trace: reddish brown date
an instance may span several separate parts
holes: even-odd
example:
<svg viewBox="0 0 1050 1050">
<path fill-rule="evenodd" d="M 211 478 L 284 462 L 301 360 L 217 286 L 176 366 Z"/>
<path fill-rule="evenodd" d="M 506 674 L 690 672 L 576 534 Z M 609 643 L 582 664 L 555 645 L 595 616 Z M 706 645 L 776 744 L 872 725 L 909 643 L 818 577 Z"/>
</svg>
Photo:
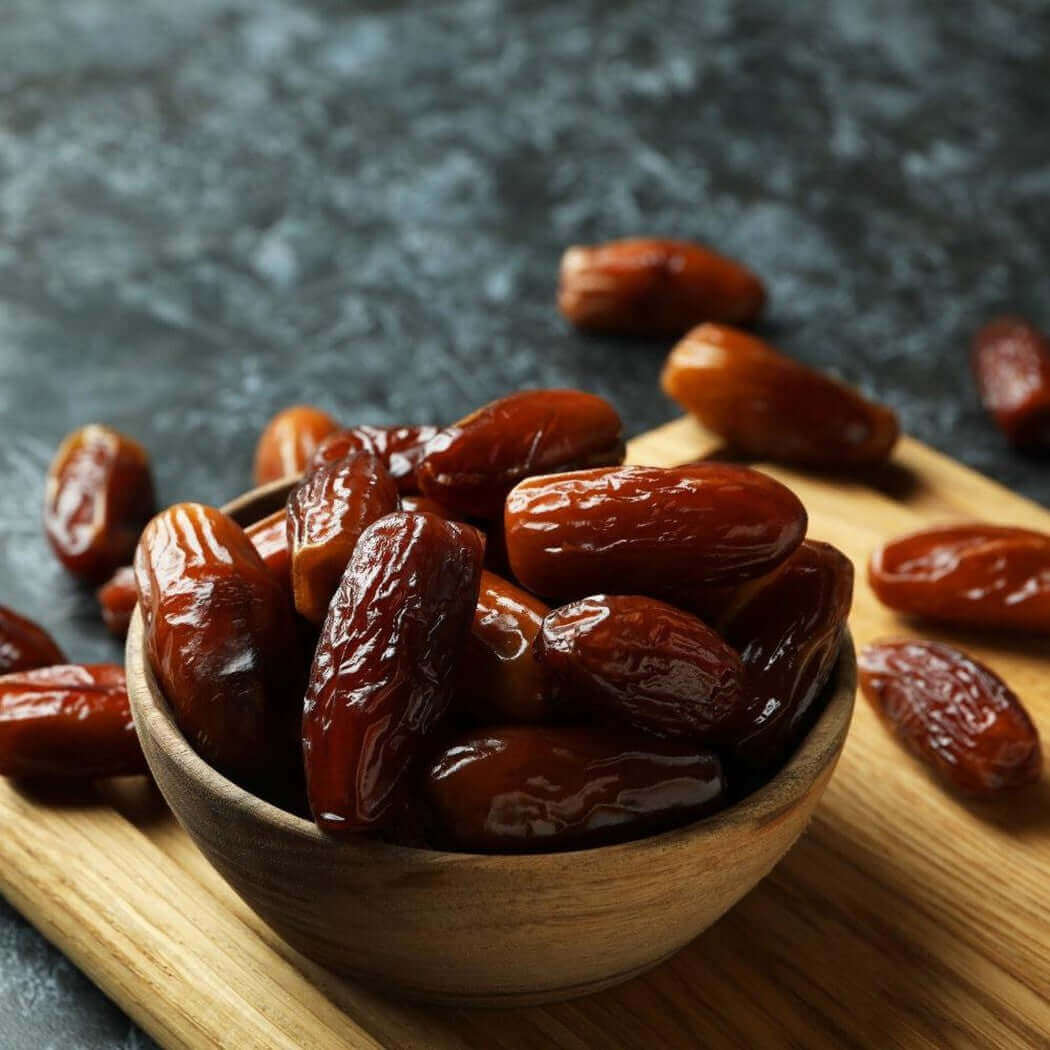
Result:
<svg viewBox="0 0 1050 1050">
<path fill-rule="evenodd" d="M 488 518 L 501 516 L 506 493 L 523 478 L 569 469 L 622 463 L 624 452 L 621 420 L 613 407 L 601 397 L 573 390 L 536 390 L 517 393 L 488 404 L 432 439 L 416 474 L 423 493 L 459 515 Z"/>
<path fill-rule="evenodd" d="M 117 664 L 59 665 L 0 676 L 0 775 L 24 778 L 96 778 L 146 773 L 146 766 L 133 725 L 126 689 L 124 669 Z"/>
<path fill-rule="evenodd" d="M 119 568 L 96 593 L 103 621 L 107 628 L 114 637 L 122 639 L 127 635 L 131 618 L 137 604 L 138 596 L 133 566 L 127 565 Z"/>
<path fill-rule="evenodd" d="M 415 473 L 428 442 L 440 432 L 441 428 L 427 425 L 413 425 L 394 427 L 362 425 L 337 431 L 320 443 L 312 458 L 309 469 L 315 469 L 343 458 L 353 452 L 367 452 L 381 460 L 403 494 L 415 494 L 418 490 Z"/>
<path fill-rule="evenodd" d="M 183 733 L 201 756 L 225 774 L 254 782 L 286 764 L 301 703 L 301 665 L 292 608 L 286 591 L 273 579 L 249 538 L 235 522 L 220 511 L 199 504 L 185 503 L 174 505 L 155 517 L 144 531 L 135 556 L 135 571 L 150 663 Z"/>
<path fill-rule="evenodd" d="M 604 729 L 509 727 L 475 732 L 460 739 L 432 762 L 425 777 L 425 793 L 448 844 L 461 850 L 485 852 L 520 852 L 586 848 L 636 838 L 700 818 L 725 806 L 725 784 L 718 756 L 690 744 Z"/>
<path fill-rule="evenodd" d="M 858 663 L 862 690 L 886 726 L 908 750 L 926 763 L 944 783 L 965 794 L 985 796 L 1038 781 L 1043 765 L 1037 730 L 1018 698 L 996 674 L 963 652 L 945 644 L 921 641 L 896 641 L 869 646 L 861 652 Z"/>
<path fill-rule="evenodd" d="M 514 576 L 527 588 L 546 597 L 568 599 L 604 592 L 640 594 L 671 599 L 685 591 L 740 583 L 771 571 L 800 545 L 808 521 L 802 504 L 789 489 L 767 476 L 742 466 L 709 463 L 674 468 L 626 467 L 575 472 L 523 481 L 506 500 L 505 526 L 507 550 Z"/>
<path fill-rule="evenodd" d="M 393 819 L 404 800 L 425 744 L 450 704 L 457 665 L 477 602 L 484 542 L 477 529 L 428 514 L 396 513 L 380 519 L 362 533 L 329 609 L 312 667 L 303 720 L 303 742 L 310 807 L 318 826 L 331 833 L 344 834 L 379 827 Z"/>
<path fill-rule="evenodd" d="M 698 244 L 665 239 L 637 238 L 611 242 L 593 247 L 573 246 L 566 251 L 561 261 L 558 306 L 564 316 L 577 327 L 606 332 L 639 335 L 678 335 L 700 322 L 713 321 L 748 324 L 758 316 L 765 302 L 765 290 L 759 279 L 745 267 Z"/>
<path fill-rule="evenodd" d="M 44 524 L 48 540 L 57 557 L 70 573 L 89 581 L 101 581 L 131 559 L 140 532 L 154 511 L 154 492 L 147 453 L 140 444 L 108 427 L 92 424 L 75 431 L 64 440 L 50 465 L 46 485 Z"/>
<path fill-rule="evenodd" d="M 66 662 L 65 655 L 46 630 L 31 620 L 22 616 L 6 606 L 0 605 L 0 676 Z"/>
<path fill-rule="evenodd" d="M 1019 448 L 1043 452 L 1050 451 L 1050 340 L 1030 324 L 1018 318 L 1001 318 L 986 325 L 977 333 L 971 357 L 971 364 L 983 405 L 1012 443 Z"/>
<path fill-rule="evenodd" d="M 309 405 L 296 405 L 282 410 L 271 419 L 260 436 L 255 452 L 254 473 L 256 484 L 260 485 L 283 478 L 298 475 L 307 467 L 320 443 L 339 428 L 337 422 L 324 411 Z"/>
<path fill-rule="evenodd" d="M 898 612 L 939 622 L 990 629 L 1050 634 L 1050 535 L 1014 527 L 974 524 L 930 528 L 892 541 L 873 554 L 869 566 L 869 582 L 879 600 Z"/>
<path fill-rule="evenodd" d="M 880 463 L 888 458 L 900 432 L 895 414 L 887 408 L 864 398 L 857 391 L 776 351 L 759 338 L 723 325 L 705 324 L 688 333 L 673 349 L 661 374 L 663 390 L 735 451 L 753 458 L 827 468 Z"/>
<path fill-rule="evenodd" d="M 296 610 L 308 621 L 319 625 L 324 619 L 332 596 L 336 591 L 359 537 L 366 527 L 383 516 L 399 509 L 399 495 L 396 483 L 379 459 L 370 453 L 358 452 L 313 471 L 290 495 L 287 506 L 287 532 L 291 549 L 291 574 Z"/>
<path fill-rule="evenodd" d="M 657 600 L 645 597 L 595 595 L 554 610 L 545 618 L 534 648 L 538 659 L 558 684 L 558 695 L 571 698 L 571 705 L 587 707 L 601 722 L 623 724 L 658 735 L 687 737 L 697 742 L 713 744 L 734 738 L 741 728 L 743 667 L 739 656 L 716 633 L 692 615 Z"/>
<path fill-rule="evenodd" d="M 720 633 L 740 654 L 744 667 L 743 702 L 747 728 L 731 747 L 732 757 L 754 770 L 770 768 L 789 753 L 807 729 L 836 662 L 851 605 L 854 573 L 852 563 L 832 545 L 808 539 L 781 567 L 769 576 L 744 586 L 721 620 Z"/>
<path fill-rule="evenodd" d="M 282 508 L 272 514 L 246 527 L 245 532 L 258 552 L 271 575 L 284 589 L 291 593 L 291 551 L 288 540 L 287 508 Z"/>
</svg>

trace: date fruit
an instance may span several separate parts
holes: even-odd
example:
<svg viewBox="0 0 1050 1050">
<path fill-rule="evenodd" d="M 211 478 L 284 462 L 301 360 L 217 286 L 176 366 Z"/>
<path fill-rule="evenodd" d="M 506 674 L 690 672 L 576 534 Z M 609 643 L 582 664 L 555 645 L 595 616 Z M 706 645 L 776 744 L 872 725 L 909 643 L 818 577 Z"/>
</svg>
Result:
<svg viewBox="0 0 1050 1050">
<path fill-rule="evenodd" d="M 535 645 L 536 658 L 558 684 L 558 696 L 570 697 L 572 705 L 585 707 L 603 723 L 617 723 L 663 736 L 687 737 L 698 743 L 717 744 L 733 738 L 741 728 L 743 666 L 737 653 L 699 619 L 661 601 L 645 597 L 595 595 L 554 610 L 545 618 Z"/>
<path fill-rule="evenodd" d="M 245 531 L 221 511 L 198 504 L 182 502 L 158 514 L 144 530 L 135 555 L 135 571 L 150 663 L 179 727 L 200 756 L 226 775 L 254 783 L 284 770 L 296 735 L 294 727 L 301 709 L 301 663 L 292 608 L 286 591 L 274 580 Z"/>
<path fill-rule="evenodd" d="M 298 475 L 307 467 L 320 443 L 340 427 L 330 415 L 315 407 L 308 405 L 295 405 L 282 410 L 273 417 L 263 431 L 256 446 L 254 466 L 255 483 L 261 485 L 283 478 Z"/>
<path fill-rule="evenodd" d="M 1039 780 L 1042 768 L 1041 747 L 1036 729 L 1018 698 L 996 674 L 960 650 L 941 643 L 921 641 L 897 641 L 872 645 L 862 650 L 858 662 L 862 690 L 886 726 L 907 750 L 921 759 L 949 786 L 968 795 L 993 796 L 1002 790 L 1024 786 Z"/>
<path fill-rule="evenodd" d="M 415 472 L 429 441 L 442 431 L 439 427 L 427 425 L 411 425 L 395 427 L 361 425 L 356 427 L 336 431 L 324 440 L 315 451 L 308 469 L 314 469 L 343 458 L 354 452 L 368 452 L 380 459 L 397 484 L 402 494 L 415 494 L 418 490 Z"/>
<path fill-rule="evenodd" d="M 426 795 L 448 844 L 459 850 L 485 852 L 520 852 L 586 848 L 639 837 L 692 821 L 725 806 L 725 782 L 718 756 L 688 743 L 605 729 L 508 727 L 490 730 L 480 729 L 458 740 L 431 763 L 424 780 Z"/>
<path fill-rule="evenodd" d="M 807 466 L 830 468 L 881 463 L 888 458 L 900 432 L 894 412 L 861 396 L 857 391 L 814 369 L 786 357 L 755 336 L 723 325 L 704 324 L 689 332 L 672 350 L 660 378 L 664 391 L 738 453 L 754 458 Z"/>
<path fill-rule="evenodd" d="M 960 626 L 1050 634 L 1050 534 L 1013 527 L 977 523 L 937 527 L 913 533 L 891 541 L 873 554 L 869 566 L 869 583 L 880 601 L 895 611 L 921 618 Z"/>
<path fill-rule="evenodd" d="M 0 775 L 23 778 L 96 778 L 146 773 L 147 769 L 135 732 L 126 689 L 124 668 L 113 664 L 57 665 L 0 676 Z"/>
<path fill-rule="evenodd" d="M 134 610 L 137 604 L 138 595 L 133 566 L 126 565 L 117 569 L 107 582 L 96 592 L 104 624 L 113 636 L 119 639 L 126 637 Z"/>
<path fill-rule="evenodd" d="M 72 432 L 63 442 L 52 461 L 47 475 L 44 518 L 45 531 L 53 551 L 69 572 L 90 582 L 102 581 L 123 564 L 129 563 L 141 530 L 155 510 L 154 492 L 147 453 L 139 443 L 107 426 L 92 424 Z"/>
<path fill-rule="evenodd" d="M 65 655 L 46 630 L 31 620 L 22 616 L 6 606 L 0 605 L 0 676 L 66 662 Z"/>
<path fill-rule="evenodd" d="M 422 493 L 459 515 L 491 519 L 502 515 L 505 496 L 523 478 L 564 470 L 621 463 L 624 455 L 621 420 L 613 407 L 601 397 L 573 390 L 527 390 L 493 401 L 438 435 L 429 444 L 416 474 Z"/>
<path fill-rule="evenodd" d="M 971 363 L 982 403 L 1012 444 L 1021 449 L 1043 452 L 1050 451 L 1050 340 L 1029 323 L 1017 318 L 1001 318 L 986 325 L 977 333 L 971 357 Z"/>
<path fill-rule="evenodd" d="M 582 471 L 529 479 L 518 485 L 507 497 L 505 519 L 506 545 L 513 574 L 524 587 L 546 597 L 567 600 L 597 593 L 634 593 L 674 601 L 683 591 L 741 583 L 771 571 L 798 547 L 805 535 L 807 516 L 801 502 L 789 489 L 766 475 L 742 466 L 707 463 L 671 468 L 631 466 Z"/>
<path fill-rule="evenodd" d="M 398 510 L 400 505 L 397 485 L 378 457 L 359 451 L 314 471 L 290 494 L 287 506 L 287 532 L 291 549 L 291 574 L 295 606 L 300 615 L 315 625 L 322 623 L 359 537 L 366 527 L 385 515 Z"/>
<path fill-rule="evenodd" d="M 484 541 L 478 529 L 428 514 L 398 512 L 380 519 L 362 533 L 325 620 L 310 676 L 303 720 L 303 743 L 310 807 L 319 828 L 337 835 L 380 827 L 394 818 L 404 801 L 425 746 L 450 704 L 458 662 L 477 603 Z"/>
<path fill-rule="evenodd" d="M 632 335 L 675 336 L 706 320 L 745 324 L 755 321 L 765 302 L 765 286 L 748 268 L 695 243 L 664 239 L 634 238 L 593 246 L 573 246 L 563 254 L 557 305 L 566 319 L 579 328 Z"/>
<path fill-rule="evenodd" d="M 288 540 L 288 525 L 286 507 L 281 509 L 246 527 L 244 531 L 255 547 L 271 575 L 285 590 L 291 593 L 291 551 Z"/>
</svg>

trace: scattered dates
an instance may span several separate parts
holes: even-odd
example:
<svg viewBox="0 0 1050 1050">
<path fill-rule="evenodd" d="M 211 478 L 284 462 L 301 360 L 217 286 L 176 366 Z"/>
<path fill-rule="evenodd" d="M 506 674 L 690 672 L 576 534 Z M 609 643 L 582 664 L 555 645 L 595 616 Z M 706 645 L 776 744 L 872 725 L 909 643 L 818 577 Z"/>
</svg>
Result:
<svg viewBox="0 0 1050 1050">
<path fill-rule="evenodd" d="M 0 676 L 66 662 L 65 655 L 47 631 L 33 621 L 0 604 Z"/>
<path fill-rule="evenodd" d="M 298 475 L 307 467 L 320 443 L 329 435 L 338 429 L 338 423 L 324 411 L 309 405 L 296 405 L 282 410 L 270 420 L 260 437 L 256 448 L 254 464 L 254 476 L 256 484 L 261 485 L 287 477 Z"/>
<path fill-rule="evenodd" d="M 1036 729 L 1018 698 L 996 674 L 960 650 L 944 644 L 921 641 L 896 641 L 869 646 L 861 652 L 858 663 L 862 690 L 886 726 L 908 750 L 924 761 L 945 784 L 966 795 L 993 796 L 1003 790 L 1021 787 L 1039 780 L 1042 768 L 1041 746 Z"/>
<path fill-rule="evenodd" d="M 128 565 L 119 567 L 110 578 L 96 593 L 103 621 L 107 628 L 114 637 L 122 639 L 127 635 L 131 618 L 137 605 L 138 595 L 133 566 Z"/>
<path fill-rule="evenodd" d="M 407 495 L 416 493 L 418 489 L 415 473 L 429 441 L 441 431 L 439 427 L 427 425 L 417 425 L 390 427 L 362 425 L 337 431 L 324 440 L 315 451 L 308 468 L 312 470 L 341 459 L 354 452 L 367 452 L 378 458 L 397 483 L 401 493 Z"/>
</svg>

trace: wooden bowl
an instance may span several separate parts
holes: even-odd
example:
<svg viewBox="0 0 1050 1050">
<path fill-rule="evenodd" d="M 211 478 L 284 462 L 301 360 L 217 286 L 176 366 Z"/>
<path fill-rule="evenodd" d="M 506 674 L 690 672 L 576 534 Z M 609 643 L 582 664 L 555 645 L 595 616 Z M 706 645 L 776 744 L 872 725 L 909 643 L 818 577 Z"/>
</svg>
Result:
<svg viewBox="0 0 1050 1050">
<path fill-rule="evenodd" d="M 400 996 L 437 1003 L 500 1006 L 531 1004 L 587 994 L 639 975 L 679 950 L 720 917 L 770 871 L 802 833 L 830 779 L 847 734 L 857 687 L 852 639 L 846 636 L 826 709 L 786 766 L 765 786 L 733 807 L 697 823 L 643 840 L 581 851 L 517 856 L 460 854 L 404 848 L 375 841 L 340 841 L 322 834 L 312 823 L 261 801 L 216 772 L 193 751 L 175 724 L 145 657 L 141 617 L 136 611 L 127 642 L 128 686 L 135 722 L 149 766 L 171 809 L 206 857 L 253 910 L 296 950 L 337 972 L 376 985 Z M 282 506 L 289 483 L 279 482 L 247 494 L 225 508 L 245 525 Z"/>
</svg>

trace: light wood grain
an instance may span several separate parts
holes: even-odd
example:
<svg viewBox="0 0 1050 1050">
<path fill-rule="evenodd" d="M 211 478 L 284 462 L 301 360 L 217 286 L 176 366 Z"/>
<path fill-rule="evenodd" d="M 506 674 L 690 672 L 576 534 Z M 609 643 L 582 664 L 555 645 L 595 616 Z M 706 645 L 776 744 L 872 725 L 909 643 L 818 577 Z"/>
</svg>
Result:
<svg viewBox="0 0 1050 1050">
<path fill-rule="evenodd" d="M 667 963 L 625 985 L 575 1002 L 494 1012 L 420 1008 L 396 1004 L 320 969 L 280 942 L 227 887 L 165 811 L 129 784 L 111 786 L 99 802 L 74 808 L 45 805 L 0 783 L 0 889 L 165 1046 L 376 1046 L 454 1048 L 727 1047 L 1047 1047 L 1050 1041 L 1050 928 L 1045 899 L 1050 879 L 1050 793 L 1045 784 L 1000 806 L 967 806 L 942 793 L 886 734 L 861 700 L 842 759 L 807 833 L 768 878 L 713 927 Z M 768 468 L 799 491 L 811 512 L 811 534 L 840 545 L 862 567 L 870 549 L 888 535 L 938 521 L 977 517 L 1050 530 L 1050 513 L 908 439 L 895 456 L 903 470 L 875 480 L 881 489 Z M 860 571 L 852 627 L 858 646 L 877 636 L 925 633 L 958 640 L 997 669 L 1021 694 L 1045 737 L 1050 733 L 1050 657 L 1046 640 L 991 640 L 945 632 L 917 631 L 877 606 Z M 715 442 L 691 422 L 682 419 L 631 443 L 634 462 L 677 463 L 710 451 Z"/>
</svg>

